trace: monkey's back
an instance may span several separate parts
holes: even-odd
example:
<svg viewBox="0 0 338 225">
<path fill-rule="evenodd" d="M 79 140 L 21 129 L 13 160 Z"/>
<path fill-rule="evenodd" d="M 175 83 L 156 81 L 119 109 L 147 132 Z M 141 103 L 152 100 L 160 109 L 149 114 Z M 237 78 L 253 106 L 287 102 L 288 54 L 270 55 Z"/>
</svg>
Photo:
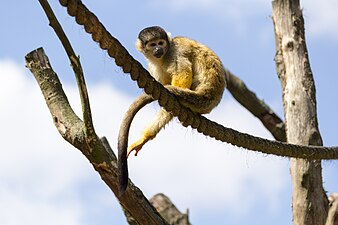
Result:
<svg viewBox="0 0 338 225">
<path fill-rule="evenodd" d="M 217 105 L 221 100 L 226 83 L 225 74 L 226 73 L 221 61 L 217 55 L 208 47 L 194 40 L 184 37 L 178 37 L 172 38 L 172 41 L 175 46 L 176 55 L 179 57 L 183 57 L 188 58 L 191 63 L 192 67 L 193 75 L 193 82 L 191 90 L 195 91 L 200 95 L 204 97 L 204 101 L 205 105 L 208 105 L 204 111 L 209 111 Z"/>
</svg>

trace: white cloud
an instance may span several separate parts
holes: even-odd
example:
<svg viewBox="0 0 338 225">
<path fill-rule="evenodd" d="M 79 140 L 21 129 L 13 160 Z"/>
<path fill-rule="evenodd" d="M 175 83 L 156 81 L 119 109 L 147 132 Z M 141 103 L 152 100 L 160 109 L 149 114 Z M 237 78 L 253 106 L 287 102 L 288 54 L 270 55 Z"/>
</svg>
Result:
<svg viewBox="0 0 338 225">
<path fill-rule="evenodd" d="M 80 224 L 81 218 L 81 211 L 80 213 L 81 206 L 76 203 L 67 201 L 67 204 L 58 205 L 52 202 L 49 202 L 41 196 L 29 196 L 30 191 L 25 190 L 21 190 L 21 191 L 4 186 L 4 183 L 9 180 L 2 180 L 0 190 L 0 197 L 1 201 L 0 206 L 1 215 L 0 219 L 0 223 L 5 225 L 32 224 L 48 224 L 52 225 L 65 224 L 75 225 Z M 35 185 L 36 191 L 41 190 L 45 187 L 40 187 L 40 189 L 38 185 Z M 20 179 L 17 175 L 11 179 Z M 25 189 L 25 185 L 20 188 Z"/>
<path fill-rule="evenodd" d="M 80 200 L 85 197 L 75 193 L 81 191 L 81 182 L 99 182 L 93 179 L 96 175 L 92 168 L 80 153 L 63 140 L 54 127 L 48 111 L 38 87 L 32 79 L 30 74 L 9 61 L 0 61 L 0 101 L 1 115 L 0 119 L 2 143 L 0 162 L 0 212 L 2 212 L 0 223 L 5 225 L 18 224 L 82 224 L 86 208 Z M 287 161 L 274 157 L 264 157 L 260 154 L 249 153 L 245 150 L 233 147 L 203 136 L 192 130 L 183 128 L 177 121 L 171 123 L 156 139 L 148 143 L 136 158 L 132 156 L 129 161 L 131 178 L 149 197 L 158 192 L 164 192 L 182 209 L 190 207 L 191 213 L 214 209 L 221 207 L 231 212 L 241 214 L 250 212 L 258 202 L 265 201 L 266 210 L 273 208 L 278 209 L 282 191 L 286 188 L 288 181 Z M 116 149 L 116 139 L 120 122 L 132 99 L 113 89 L 107 84 L 89 85 L 89 91 L 96 129 L 99 134 L 107 136 L 114 150 Z M 261 136 L 270 136 L 255 119 L 233 101 L 225 100 L 209 117 L 227 126 Z M 142 110 L 137 116 L 132 127 L 130 141 L 135 141 L 141 130 L 156 112 L 157 107 L 153 105 Z M 64 86 L 72 105 L 79 111 L 79 100 L 75 86 Z M 112 194 L 107 190 L 107 196 L 113 200 Z M 97 193 L 98 199 L 102 199 L 102 193 Z M 240 200 L 246 199 L 244 206 Z M 18 211 L 22 212 L 22 217 L 18 216 Z"/>
<path fill-rule="evenodd" d="M 88 163 L 83 159 L 82 155 L 61 138 L 53 124 L 41 93 L 28 72 L 11 61 L 3 60 L 0 64 L 0 103 L 1 115 L 0 119 L 1 129 L 0 186 L 0 224 L 6 225 L 17 224 L 68 224 L 72 225 L 85 224 L 80 220 L 84 216 L 80 200 L 76 195 L 78 184 L 93 177 L 93 173 Z"/>
</svg>

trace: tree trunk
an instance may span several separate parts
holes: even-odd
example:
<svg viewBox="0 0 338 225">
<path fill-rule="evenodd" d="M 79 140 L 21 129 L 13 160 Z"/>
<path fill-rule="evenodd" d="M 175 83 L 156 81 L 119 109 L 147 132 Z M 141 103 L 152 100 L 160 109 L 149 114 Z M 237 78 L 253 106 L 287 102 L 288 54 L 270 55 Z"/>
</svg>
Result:
<svg viewBox="0 0 338 225">
<path fill-rule="evenodd" d="M 322 145 L 321 137 L 318 129 L 318 125 L 316 109 L 315 86 L 309 62 L 304 33 L 304 21 L 298 0 L 272 0 L 273 15 L 272 18 L 274 23 L 276 44 L 276 53 L 275 60 L 277 68 L 277 72 L 281 82 L 283 94 L 283 100 L 287 138 L 288 143 L 307 145 Z M 290 164 L 290 168 L 292 180 L 292 204 L 293 220 L 295 225 L 324 225 L 326 220 L 328 208 L 328 200 L 322 186 L 321 162 L 298 159 L 291 159 Z"/>
</svg>

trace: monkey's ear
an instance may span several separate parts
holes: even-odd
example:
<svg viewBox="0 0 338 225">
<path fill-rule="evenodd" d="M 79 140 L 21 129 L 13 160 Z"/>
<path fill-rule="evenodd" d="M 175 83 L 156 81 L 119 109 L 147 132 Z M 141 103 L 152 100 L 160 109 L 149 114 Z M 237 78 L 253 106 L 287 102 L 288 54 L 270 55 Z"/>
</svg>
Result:
<svg viewBox="0 0 338 225">
<path fill-rule="evenodd" d="M 144 53 L 143 45 L 142 44 L 140 39 L 137 39 L 135 44 L 136 48 L 136 49 L 142 53 Z"/>
<path fill-rule="evenodd" d="M 169 32 L 165 32 L 167 33 L 168 41 L 171 42 L 171 33 Z"/>
</svg>

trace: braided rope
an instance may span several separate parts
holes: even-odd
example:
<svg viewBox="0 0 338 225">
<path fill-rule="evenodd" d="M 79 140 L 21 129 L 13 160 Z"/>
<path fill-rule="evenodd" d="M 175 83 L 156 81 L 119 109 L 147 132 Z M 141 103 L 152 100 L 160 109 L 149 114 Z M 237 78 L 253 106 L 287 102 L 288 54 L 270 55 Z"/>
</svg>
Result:
<svg viewBox="0 0 338 225">
<path fill-rule="evenodd" d="M 92 35 L 92 39 L 99 44 L 100 48 L 107 51 L 109 56 L 115 59 L 115 64 L 122 68 L 124 73 L 129 73 L 132 80 L 136 80 L 139 87 L 144 89 L 147 94 L 151 95 L 153 99 L 158 100 L 159 104 L 179 119 L 184 126 L 190 126 L 205 135 L 236 146 L 263 153 L 289 157 L 302 158 L 314 160 L 317 159 L 338 159 L 338 147 L 329 147 L 305 146 L 295 145 L 277 141 L 273 141 L 257 137 L 228 128 L 209 120 L 203 116 L 195 113 L 178 102 L 174 95 L 164 88 L 162 84 L 158 83 L 140 63 L 133 58 L 117 39 L 112 36 L 94 14 L 88 10 L 84 4 L 79 0 L 60 0 L 60 4 L 66 7 L 69 15 L 75 17 L 77 23 L 84 26 L 86 32 Z"/>
</svg>

